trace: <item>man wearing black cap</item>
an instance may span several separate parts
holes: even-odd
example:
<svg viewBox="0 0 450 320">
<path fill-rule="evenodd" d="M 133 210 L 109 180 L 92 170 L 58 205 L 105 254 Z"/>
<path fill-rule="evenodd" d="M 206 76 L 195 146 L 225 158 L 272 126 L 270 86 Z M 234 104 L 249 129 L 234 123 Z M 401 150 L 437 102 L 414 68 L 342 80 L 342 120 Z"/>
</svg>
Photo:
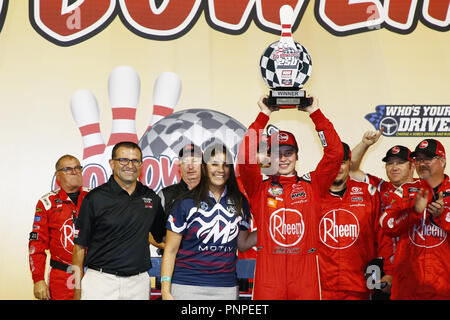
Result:
<svg viewBox="0 0 450 320">
<path fill-rule="evenodd" d="M 378 132 L 368 131 L 364 134 L 360 143 L 353 148 L 351 157 L 352 163 L 350 174 L 351 178 L 360 181 L 364 181 L 377 187 L 382 197 L 387 192 L 391 192 L 404 183 L 414 181 L 413 177 L 415 168 L 410 155 L 410 151 L 407 147 L 399 145 L 394 146 L 389 149 L 382 161 L 386 163 L 385 169 L 389 182 L 385 181 L 382 179 L 364 172 L 360 169 L 360 165 L 363 158 L 369 147 L 377 142 L 382 133 L 382 129 Z"/>
<path fill-rule="evenodd" d="M 406 184 L 391 194 L 390 206 L 386 207 L 380 222 L 385 233 L 391 236 L 398 236 L 399 240 L 395 257 L 395 267 L 393 275 L 392 299 L 450 299 L 450 241 L 447 235 L 450 230 L 450 183 L 449 178 L 444 172 L 446 164 L 446 157 L 444 148 L 440 142 L 434 139 L 425 139 L 418 144 L 411 156 L 414 160 L 420 180 Z"/>
<path fill-rule="evenodd" d="M 201 175 L 202 153 L 201 148 L 193 143 L 189 143 L 182 147 L 179 152 L 179 167 L 181 179 L 179 183 L 166 187 L 159 191 L 158 195 L 161 199 L 161 203 L 164 209 L 166 220 L 170 213 L 172 206 L 177 199 L 181 199 L 182 195 L 188 191 L 196 187 L 200 181 Z M 149 240 L 151 244 L 160 249 L 164 249 L 165 245 L 165 242 L 158 243 L 154 240 L 151 234 L 149 236 Z M 158 251 L 158 254 L 162 254 L 162 251 Z"/>
<path fill-rule="evenodd" d="M 332 124 L 322 113 L 315 98 L 312 104 L 303 110 L 308 113 L 315 126 L 324 148 L 324 154 L 315 171 L 301 177 L 297 176 L 296 163 L 298 159 L 298 144 L 293 134 L 282 130 L 271 135 L 268 143 L 272 154 L 271 161 L 272 165 L 278 166 L 278 172 L 263 181 L 260 167 L 256 159 L 257 147 L 272 111 L 264 103 L 264 96 L 257 103 L 261 111 L 245 135 L 239 149 L 238 165 L 241 181 L 248 197 L 258 230 L 257 243 L 257 251 L 253 299 L 258 300 L 273 299 L 284 300 L 321 299 L 318 257 L 317 253 L 318 239 L 317 225 L 320 212 L 320 198 L 327 193 L 342 163 L 343 151 L 341 141 Z"/>
<path fill-rule="evenodd" d="M 351 153 L 348 145 L 343 142 L 344 156 L 339 172 L 330 188 L 328 193 L 321 201 L 321 219 L 319 225 L 319 233 L 321 242 L 319 260 L 321 277 L 322 295 L 324 300 L 366 300 L 370 298 L 371 291 L 364 276 L 367 265 L 374 259 L 378 257 L 389 258 L 392 254 L 389 245 L 390 239 L 383 234 L 378 222 L 380 213 L 380 200 L 378 192 L 375 187 L 364 182 L 359 182 L 349 178 Z"/>
<path fill-rule="evenodd" d="M 189 143 L 179 150 L 179 165 L 181 180 L 179 183 L 163 188 L 158 194 L 162 201 L 161 201 L 166 212 L 166 216 L 168 216 L 172 206 L 177 197 L 197 186 L 200 180 L 201 175 L 202 153 L 201 148 L 193 143 Z"/>
<path fill-rule="evenodd" d="M 404 184 L 414 182 L 414 174 L 415 166 L 410 156 L 411 152 L 407 147 L 400 145 L 396 145 L 390 148 L 382 159 L 385 164 L 385 171 L 389 181 L 383 179 L 365 172 L 360 169 L 360 164 L 369 147 L 375 144 L 379 139 L 382 134 L 383 128 L 376 132 L 372 131 L 365 132 L 360 143 L 355 146 L 352 151 L 351 156 L 352 161 L 350 173 L 350 177 L 358 181 L 363 181 L 372 185 L 376 186 L 380 196 L 380 206 L 381 210 L 386 206 L 390 205 L 390 197 L 391 193 Z M 387 299 L 390 293 L 390 289 L 392 284 L 392 276 L 393 270 L 394 254 L 388 259 L 384 259 L 382 272 L 387 274 L 380 279 L 388 285 L 381 289 L 381 293 L 376 290 L 374 297 L 377 299 Z M 385 250 L 393 252 L 396 245 L 396 238 L 393 237 L 391 242 Z"/>
</svg>

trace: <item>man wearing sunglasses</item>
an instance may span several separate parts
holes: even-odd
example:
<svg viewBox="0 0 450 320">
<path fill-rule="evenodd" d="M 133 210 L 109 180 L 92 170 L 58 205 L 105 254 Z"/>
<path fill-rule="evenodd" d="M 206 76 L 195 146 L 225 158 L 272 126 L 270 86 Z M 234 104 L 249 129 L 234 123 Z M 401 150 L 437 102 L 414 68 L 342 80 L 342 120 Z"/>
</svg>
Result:
<svg viewBox="0 0 450 320">
<path fill-rule="evenodd" d="M 417 173 L 421 179 L 415 182 L 406 184 L 391 194 L 391 200 L 380 220 L 382 227 L 386 234 L 399 237 L 395 258 L 391 299 L 424 299 L 428 300 L 445 299 L 450 299 L 450 275 L 449 271 L 450 259 L 450 241 L 447 234 L 450 230 L 450 183 L 449 178 L 444 172 L 446 165 L 446 156 L 444 147 L 440 142 L 434 139 L 425 139 L 418 144 L 411 156 L 415 163 Z"/>
<path fill-rule="evenodd" d="M 33 227 L 29 240 L 29 261 L 34 283 L 34 294 L 37 299 L 69 300 L 73 299 L 73 289 L 67 284 L 70 283 L 73 245 L 74 225 L 83 199 L 89 190 L 82 187 L 82 168 L 78 159 L 71 155 L 64 155 L 55 164 L 55 176 L 60 188 L 45 195 L 37 202 L 35 213 Z M 48 286 L 45 280 L 46 250 L 50 250 L 50 264 L 51 268 Z"/>
<path fill-rule="evenodd" d="M 150 261 L 149 232 L 154 237 L 156 241 L 161 242 L 165 229 L 164 212 L 161 205 L 160 199 L 155 192 L 138 181 L 142 166 L 142 152 L 138 145 L 132 142 L 120 142 L 114 146 L 110 163 L 113 173 L 108 182 L 92 190 L 86 197 L 80 209 L 80 214 L 76 224 L 76 232 L 74 242 L 73 260 L 75 280 L 75 299 L 106 299 L 110 300 L 127 299 L 149 300 L 150 295 L 150 280 L 147 272 L 151 267 Z M 87 270 L 83 277 L 83 269 L 85 265 Z"/>
</svg>

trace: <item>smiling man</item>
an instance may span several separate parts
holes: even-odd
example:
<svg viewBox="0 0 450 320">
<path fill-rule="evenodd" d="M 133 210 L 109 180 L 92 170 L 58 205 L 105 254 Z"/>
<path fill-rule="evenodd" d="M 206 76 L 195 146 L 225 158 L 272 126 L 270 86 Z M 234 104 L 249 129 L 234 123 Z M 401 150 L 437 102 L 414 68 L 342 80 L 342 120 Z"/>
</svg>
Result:
<svg viewBox="0 0 450 320">
<path fill-rule="evenodd" d="M 92 190 L 86 197 L 80 209 L 80 214 L 76 226 L 75 244 L 73 255 L 73 260 L 75 279 L 75 299 L 97 300 L 102 299 L 114 300 L 121 299 L 137 299 L 148 300 L 150 292 L 150 280 L 147 271 L 151 268 L 149 242 L 149 231 L 157 241 L 161 241 L 164 230 L 164 214 L 159 198 L 154 191 L 145 186 L 137 180 L 141 172 L 142 164 L 142 153 L 138 145 L 132 142 L 120 142 L 113 148 L 110 163 L 113 173 L 108 182 Z M 88 268 L 83 278 L 83 266 Z"/>
<path fill-rule="evenodd" d="M 250 151 L 256 150 L 272 111 L 264 102 L 263 96 L 258 103 L 260 111 L 255 121 L 249 128 L 240 146 L 238 165 L 241 181 L 249 200 L 258 230 L 257 243 L 257 251 L 253 300 L 275 299 L 279 300 L 314 299 L 321 299 L 317 249 L 318 245 L 318 234 L 317 229 L 320 212 L 320 200 L 327 192 L 338 172 L 343 158 L 343 149 L 341 141 L 332 124 L 322 113 L 315 98 L 311 105 L 302 110 L 308 114 L 314 124 L 324 148 L 324 155 L 314 171 L 301 177 L 297 176 L 296 167 L 299 149 L 294 134 L 286 131 L 280 131 L 270 136 L 269 145 L 273 165 L 278 167 L 278 172 L 263 181 L 260 166 L 256 160 L 256 154 Z"/>
<path fill-rule="evenodd" d="M 435 139 L 425 139 L 418 144 L 411 156 L 414 160 L 420 180 L 403 185 L 401 189 L 391 194 L 391 200 L 380 220 L 381 226 L 387 235 L 399 237 L 397 249 L 395 256 L 395 267 L 393 276 L 392 299 L 421 300 L 434 300 L 441 299 L 448 300 L 450 296 L 450 279 L 448 268 L 450 261 L 450 240 L 447 233 L 450 232 L 450 179 L 444 172 L 446 165 L 446 154 L 443 145 Z"/>
</svg>

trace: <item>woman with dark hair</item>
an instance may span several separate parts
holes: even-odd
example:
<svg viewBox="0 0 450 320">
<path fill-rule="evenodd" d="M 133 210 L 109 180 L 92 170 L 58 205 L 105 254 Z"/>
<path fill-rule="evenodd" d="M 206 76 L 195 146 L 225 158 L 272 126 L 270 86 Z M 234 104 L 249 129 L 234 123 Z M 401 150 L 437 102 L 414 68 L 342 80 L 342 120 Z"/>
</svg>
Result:
<svg viewBox="0 0 450 320">
<path fill-rule="evenodd" d="M 162 298 L 166 300 L 173 299 L 200 299 L 229 300 L 238 299 L 238 281 L 236 273 L 237 249 L 244 252 L 256 244 L 256 233 L 250 236 L 248 223 L 250 214 L 248 202 L 239 190 L 235 177 L 232 156 L 224 145 L 214 145 L 204 150 L 200 183 L 174 205 L 167 222 L 166 244 L 161 267 Z"/>
</svg>

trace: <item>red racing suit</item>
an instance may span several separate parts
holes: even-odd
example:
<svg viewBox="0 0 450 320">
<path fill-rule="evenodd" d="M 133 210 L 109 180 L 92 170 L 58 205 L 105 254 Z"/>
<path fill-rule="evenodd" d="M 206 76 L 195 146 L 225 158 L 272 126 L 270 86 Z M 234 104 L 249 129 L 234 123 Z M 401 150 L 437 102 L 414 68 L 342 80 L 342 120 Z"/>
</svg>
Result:
<svg viewBox="0 0 450 320">
<path fill-rule="evenodd" d="M 380 223 L 385 233 L 390 236 L 400 236 L 394 261 L 393 283 L 391 291 L 391 299 L 424 299 L 428 300 L 445 299 L 450 299 L 450 241 L 447 234 L 450 230 L 450 184 L 449 177 L 445 174 L 445 179 L 439 187 L 437 194 L 443 192 L 444 210 L 438 218 L 434 218 L 425 210 L 421 214 L 414 211 L 414 199 L 420 189 L 429 190 L 429 203 L 433 202 L 434 191 L 426 181 L 420 179 L 411 183 L 404 184 L 391 194 L 390 205 L 386 206 L 385 211 L 380 219 Z"/>
<path fill-rule="evenodd" d="M 32 277 L 34 283 L 44 279 L 45 275 L 46 257 L 47 256 L 45 250 L 49 250 L 51 258 L 61 265 L 71 266 L 72 260 L 74 225 L 73 220 L 77 218 L 80 206 L 84 197 L 88 192 L 88 188 L 79 188 L 78 205 L 74 204 L 62 188 L 48 193 L 39 200 L 36 206 L 33 227 L 29 240 L 29 260 Z M 56 300 L 62 300 L 73 299 L 73 285 L 71 277 L 71 273 L 54 268 L 51 268 L 49 279 L 49 287 L 51 299 Z"/>
<path fill-rule="evenodd" d="M 255 159 L 250 160 L 251 156 L 257 155 L 250 150 L 256 150 L 261 134 L 269 119 L 264 113 L 260 113 L 245 135 L 239 151 L 238 166 L 241 181 L 249 198 L 258 231 L 257 241 L 258 251 L 257 250 L 253 299 L 281 299 L 285 300 L 308 299 L 321 299 L 320 281 L 317 251 L 318 245 L 318 220 L 320 213 L 320 199 L 328 190 L 339 170 L 343 156 L 342 143 L 331 122 L 323 115 L 321 111 L 317 110 L 310 115 L 321 138 L 324 149 L 324 154 L 315 171 L 301 178 L 297 176 L 271 176 L 263 181 L 260 169 Z"/>
<path fill-rule="evenodd" d="M 342 197 L 328 193 L 322 200 L 322 211 L 319 227 L 320 249 L 319 260 L 323 300 L 369 299 L 371 291 L 368 289 L 365 273 L 368 264 L 373 258 L 383 257 L 386 262 L 392 255 L 392 239 L 384 235 L 379 224 L 380 212 L 380 199 L 379 194 L 375 187 L 364 182 L 359 182 L 348 178 L 346 185 L 346 190 Z M 392 265 L 388 263 L 384 267 L 385 273 L 391 274 Z"/>
</svg>

